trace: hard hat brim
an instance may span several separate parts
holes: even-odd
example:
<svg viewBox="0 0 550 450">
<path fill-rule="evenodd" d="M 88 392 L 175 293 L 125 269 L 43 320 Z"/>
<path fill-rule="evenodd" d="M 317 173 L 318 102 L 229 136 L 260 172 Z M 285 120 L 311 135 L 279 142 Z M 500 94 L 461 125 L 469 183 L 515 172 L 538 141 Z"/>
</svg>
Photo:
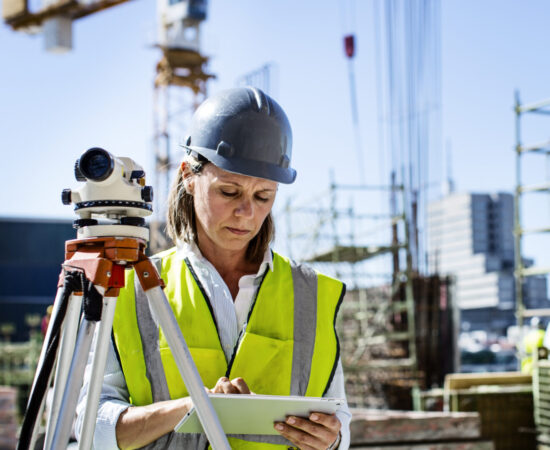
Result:
<svg viewBox="0 0 550 450">
<path fill-rule="evenodd" d="M 285 184 L 291 184 L 295 181 L 297 173 L 293 168 L 283 168 L 267 162 L 240 158 L 236 157 L 226 158 L 222 156 L 215 150 L 201 147 L 189 146 L 182 145 L 186 150 L 198 153 L 218 167 L 222 169 L 233 173 L 265 179 Z"/>
</svg>

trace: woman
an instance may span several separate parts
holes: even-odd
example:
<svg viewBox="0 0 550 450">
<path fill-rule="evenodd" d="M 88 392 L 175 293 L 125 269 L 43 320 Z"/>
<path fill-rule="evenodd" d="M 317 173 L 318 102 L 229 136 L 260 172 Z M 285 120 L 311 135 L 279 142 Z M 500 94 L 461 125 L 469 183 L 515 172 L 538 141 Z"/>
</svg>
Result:
<svg viewBox="0 0 550 450">
<path fill-rule="evenodd" d="M 279 182 L 292 183 L 297 175 L 290 165 L 292 136 L 287 117 L 278 104 L 256 88 L 236 88 L 212 97 L 202 104 L 194 115 L 190 135 L 185 144 L 187 154 L 179 169 L 169 200 L 168 231 L 177 246 L 158 255 L 161 275 L 166 283 L 165 291 L 205 385 L 214 393 L 245 393 L 345 397 L 334 322 L 344 291 L 343 284 L 290 261 L 268 249 L 274 233 L 271 211 Z M 145 296 L 129 270 L 125 289 L 121 290 L 113 325 L 113 348 L 109 355 L 94 439 L 94 447 L 205 448 L 205 435 L 178 434 L 170 432 L 192 405 L 164 337 L 152 318 Z M 350 412 L 346 409 L 336 415 L 314 413 L 308 418 L 289 417 L 284 423 L 273 424 L 281 436 L 244 436 L 229 439 L 233 448 L 256 449 L 295 446 L 302 448 L 348 448 Z M 87 384 L 85 379 L 78 411 L 83 410 Z"/>
</svg>

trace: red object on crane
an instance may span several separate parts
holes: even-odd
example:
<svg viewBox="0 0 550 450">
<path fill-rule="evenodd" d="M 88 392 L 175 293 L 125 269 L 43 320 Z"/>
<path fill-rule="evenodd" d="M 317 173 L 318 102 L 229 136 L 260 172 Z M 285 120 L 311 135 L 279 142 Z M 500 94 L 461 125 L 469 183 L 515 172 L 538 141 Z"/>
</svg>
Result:
<svg viewBox="0 0 550 450">
<path fill-rule="evenodd" d="M 355 39 L 353 34 L 349 34 L 351 35 L 346 35 L 344 38 L 345 52 L 348 58 L 353 58 L 355 53 Z"/>
</svg>

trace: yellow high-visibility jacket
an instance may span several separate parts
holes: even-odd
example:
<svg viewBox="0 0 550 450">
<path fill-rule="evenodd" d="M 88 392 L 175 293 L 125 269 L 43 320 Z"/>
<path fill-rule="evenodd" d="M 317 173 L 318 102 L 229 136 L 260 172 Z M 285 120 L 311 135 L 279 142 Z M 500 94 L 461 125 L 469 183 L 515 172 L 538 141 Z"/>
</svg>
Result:
<svg viewBox="0 0 550 450">
<path fill-rule="evenodd" d="M 161 275 L 166 284 L 165 292 L 205 386 L 212 388 L 220 377 L 243 377 L 253 393 L 279 395 L 323 396 L 330 385 L 339 359 L 339 346 L 335 328 L 336 315 L 345 291 L 344 284 L 273 253 L 273 270 L 266 269 L 254 300 L 246 323 L 235 347 L 232 359 L 228 363 L 222 348 L 211 304 L 189 261 L 177 257 L 175 248 L 159 254 L 161 261 Z M 146 298 L 132 270 L 127 272 L 125 288 L 121 290 L 117 303 L 113 327 L 114 342 L 128 388 L 131 403 L 138 406 L 188 396 L 187 391 L 162 331 L 152 318 Z M 203 435 L 169 433 L 145 448 L 204 448 L 206 441 Z M 229 438 L 232 448 L 269 449 L 288 447 L 289 442 L 281 436 L 246 436 L 241 439 Z"/>
<path fill-rule="evenodd" d="M 533 373 L 533 356 L 534 352 L 538 351 L 538 348 L 543 347 L 543 343 L 545 335 L 545 330 L 536 329 L 530 331 L 524 338 L 523 343 L 526 356 L 522 358 L 521 365 L 521 372 L 529 374 Z"/>
</svg>

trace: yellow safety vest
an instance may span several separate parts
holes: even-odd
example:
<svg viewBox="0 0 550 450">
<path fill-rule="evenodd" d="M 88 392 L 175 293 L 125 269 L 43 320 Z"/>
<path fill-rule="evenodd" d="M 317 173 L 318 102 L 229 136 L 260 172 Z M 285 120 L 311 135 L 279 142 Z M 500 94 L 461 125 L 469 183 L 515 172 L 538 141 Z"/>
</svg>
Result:
<svg viewBox="0 0 550 450">
<path fill-rule="evenodd" d="M 533 354 L 538 351 L 538 348 L 543 347 L 543 345 L 545 334 L 544 330 L 537 329 L 535 330 L 531 330 L 525 337 L 523 341 L 524 349 L 526 356 L 522 358 L 521 365 L 521 372 L 529 374 L 533 373 Z"/>
<path fill-rule="evenodd" d="M 205 386 L 212 387 L 221 376 L 242 377 L 253 392 L 259 394 L 282 395 L 323 396 L 330 384 L 339 358 L 339 346 L 334 324 L 337 312 L 345 291 L 345 286 L 341 282 L 316 272 L 305 266 L 298 265 L 277 254 L 273 253 L 273 271 L 268 269 L 264 275 L 244 328 L 239 338 L 231 361 L 227 363 L 220 341 L 211 304 L 189 262 L 177 257 L 175 248 L 159 254 L 162 262 L 161 275 L 166 283 L 165 292 Z M 151 317 L 146 298 L 135 285 L 134 270 L 126 272 L 126 287 L 120 291 L 113 326 L 114 342 L 126 381 L 132 404 L 139 406 L 159 401 L 184 397 L 188 394 L 162 331 L 157 328 Z M 262 444 L 229 437 L 232 448 L 276 449 L 281 446 L 269 443 L 269 438 L 255 437 L 262 440 Z M 192 435 L 178 435 L 179 439 Z"/>
</svg>

